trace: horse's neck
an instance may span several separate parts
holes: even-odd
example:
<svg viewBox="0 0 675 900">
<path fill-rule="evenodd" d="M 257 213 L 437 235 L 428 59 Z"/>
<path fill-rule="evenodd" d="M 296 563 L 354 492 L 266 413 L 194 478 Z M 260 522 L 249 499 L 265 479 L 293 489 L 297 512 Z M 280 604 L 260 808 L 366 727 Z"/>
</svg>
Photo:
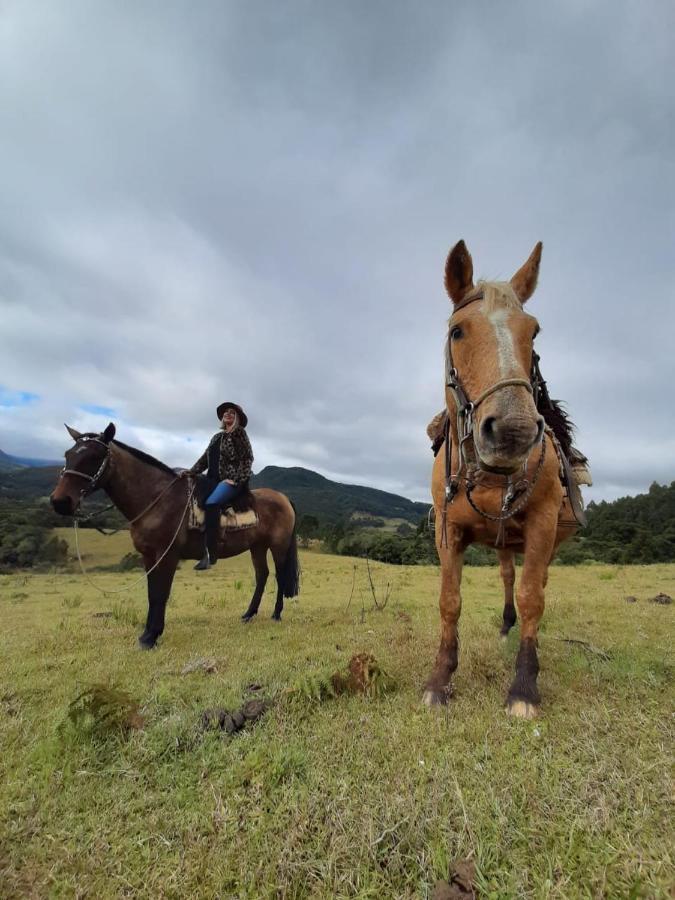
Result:
<svg viewBox="0 0 675 900">
<path fill-rule="evenodd" d="M 112 476 L 104 489 L 111 500 L 127 519 L 131 520 L 140 514 L 158 495 L 171 479 L 171 475 L 140 460 L 125 450 L 111 443 Z"/>
</svg>

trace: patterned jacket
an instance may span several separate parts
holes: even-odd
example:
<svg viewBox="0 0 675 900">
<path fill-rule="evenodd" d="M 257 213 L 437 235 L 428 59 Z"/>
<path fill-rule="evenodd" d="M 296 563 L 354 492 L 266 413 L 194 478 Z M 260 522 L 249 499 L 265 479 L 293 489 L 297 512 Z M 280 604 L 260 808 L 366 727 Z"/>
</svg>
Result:
<svg viewBox="0 0 675 900">
<path fill-rule="evenodd" d="M 250 442 L 245 430 L 239 426 L 229 433 L 223 430 L 214 435 L 205 451 L 190 470 L 194 473 L 200 473 L 207 469 L 209 478 L 220 481 L 227 480 L 231 481 L 238 485 L 248 481 L 252 472 L 253 454 Z"/>
</svg>

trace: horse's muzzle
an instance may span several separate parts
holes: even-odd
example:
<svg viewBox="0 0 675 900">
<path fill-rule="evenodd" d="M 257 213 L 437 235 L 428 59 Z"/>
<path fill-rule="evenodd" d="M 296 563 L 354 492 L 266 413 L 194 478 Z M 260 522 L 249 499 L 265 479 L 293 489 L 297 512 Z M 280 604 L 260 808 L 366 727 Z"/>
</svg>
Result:
<svg viewBox="0 0 675 900">
<path fill-rule="evenodd" d="M 481 460 L 488 466 L 503 469 L 515 469 L 524 462 L 531 451 L 541 440 L 544 428 L 544 419 L 540 416 L 530 417 L 512 415 L 503 417 L 497 416 L 485 416 L 477 428 L 476 447 Z"/>
<path fill-rule="evenodd" d="M 55 512 L 65 516 L 72 515 L 74 511 L 71 498 L 67 495 L 56 498 L 53 493 L 50 497 L 50 502 Z"/>
</svg>

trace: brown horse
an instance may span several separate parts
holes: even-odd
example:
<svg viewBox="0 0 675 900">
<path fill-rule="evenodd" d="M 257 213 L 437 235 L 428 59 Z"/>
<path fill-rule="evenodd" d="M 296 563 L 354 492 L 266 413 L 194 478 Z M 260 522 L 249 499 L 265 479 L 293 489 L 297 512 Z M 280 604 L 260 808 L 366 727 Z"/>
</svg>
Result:
<svg viewBox="0 0 675 900">
<path fill-rule="evenodd" d="M 145 628 L 138 640 L 142 648 L 153 648 L 164 630 L 166 606 L 179 559 L 199 559 L 203 556 L 204 534 L 188 527 L 190 496 L 193 490 L 192 478 L 185 472 L 179 473 L 145 453 L 114 440 L 115 426 L 111 423 L 101 434 L 82 433 L 65 426 L 76 444 L 65 453 L 66 465 L 50 498 L 54 511 L 64 515 L 75 515 L 82 499 L 101 488 L 129 521 L 131 538 L 136 549 L 142 556 L 147 575 L 149 609 Z M 295 597 L 299 591 L 299 567 L 295 527 L 295 511 L 286 496 L 274 490 L 260 489 L 253 491 L 258 521 L 256 525 L 242 530 L 226 532 L 219 545 L 219 557 L 232 557 L 249 549 L 255 569 L 256 586 L 248 608 L 241 618 L 246 622 L 257 614 L 268 576 L 267 551 L 271 550 L 275 565 L 278 588 L 272 619 L 281 620 L 284 597 Z"/>
<path fill-rule="evenodd" d="M 429 705 L 448 702 L 451 676 L 458 664 L 458 624 L 461 608 L 460 588 L 464 550 L 473 542 L 497 546 L 506 597 L 502 630 L 504 636 L 516 622 L 513 592 L 515 578 L 514 553 L 524 554 L 522 575 L 517 593 L 521 629 L 515 676 L 507 697 L 507 712 L 520 717 L 533 717 L 539 710 L 537 642 L 538 625 L 543 613 L 548 567 L 560 542 L 573 534 L 577 526 L 559 476 L 563 459 L 557 439 L 539 413 L 532 392 L 533 341 L 539 329 L 536 319 L 522 309 L 536 288 L 542 247 L 539 242 L 529 258 L 509 282 L 480 282 L 474 287 L 472 258 L 462 240 L 451 251 L 446 262 L 445 287 L 454 306 L 449 325 L 446 349 L 446 392 L 447 422 L 443 449 L 436 457 L 431 482 L 436 521 L 436 542 L 441 563 L 441 641 L 434 667 L 425 685 L 424 702 Z"/>
</svg>

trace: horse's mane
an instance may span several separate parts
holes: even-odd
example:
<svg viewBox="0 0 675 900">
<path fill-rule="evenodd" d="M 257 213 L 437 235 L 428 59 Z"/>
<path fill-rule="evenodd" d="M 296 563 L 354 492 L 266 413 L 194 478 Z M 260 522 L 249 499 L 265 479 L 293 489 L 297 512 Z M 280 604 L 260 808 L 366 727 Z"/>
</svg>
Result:
<svg viewBox="0 0 675 900">
<path fill-rule="evenodd" d="M 538 405 L 538 410 L 543 417 L 547 425 L 550 427 L 559 443 L 562 451 L 566 458 L 570 459 L 570 452 L 572 445 L 575 427 L 568 414 L 562 406 L 562 401 L 554 400 L 549 400 L 548 404 L 540 402 Z"/>
<path fill-rule="evenodd" d="M 175 476 L 175 471 L 169 466 L 145 452 L 139 449 L 127 445 L 120 441 L 115 439 L 112 443 L 124 450 L 128 452 L 139 460 L 164 472 Z"/>
</svg>

